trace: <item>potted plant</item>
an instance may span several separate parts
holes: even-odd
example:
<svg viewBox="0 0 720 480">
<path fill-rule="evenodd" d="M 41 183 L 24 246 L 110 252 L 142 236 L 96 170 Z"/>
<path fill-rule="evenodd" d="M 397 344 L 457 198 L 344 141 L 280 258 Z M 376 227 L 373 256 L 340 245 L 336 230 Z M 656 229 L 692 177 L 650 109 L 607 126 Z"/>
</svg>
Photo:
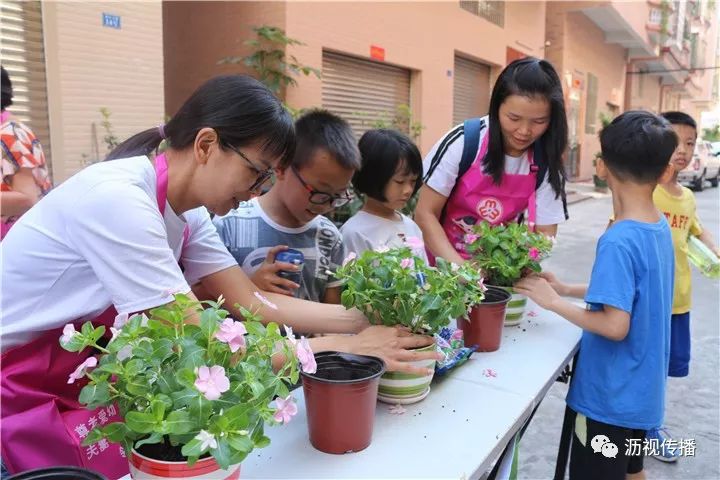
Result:
<svg viewBox="0 0 720 480">
<path fill-rule="evenodd" d="M 503 225 L 492 225 L 484 221 L 472 227 L 474 233 L 466 234 L 464 238 L 466 250 L 471 256 L 472 262 L 480 268 L 485 274 L 487 284 L 499 287 L 509 292 L 512 296 L 505 313 L 505 326 L 514 326 L 519 324 L 523 318 L 527 299 L 524 295 L 514 292 L 513 285 L 529 272 L 541 272 L 540 261 L 550 253 L 553 245 L 553 240 L 543 234 L 530 231 L 526 225 L 513 222 Z"/>
<path fill-rule="evenodd" d="M 317 449 L 326 453 L 341 454 L 361 451 L 369 445 L 372 437 L 380 376 L 385 372 L 385 364 L 380 358 L 336 352 L 320 352 L 315 355 L 317 368 L 315 373 L 302 372 L 304 394 L 306 405 L 309 437 L 311 444 Z"/>
<path fill-rule="evenodd" d="M 393 248 L 384 247 L 363 252 L 360 256 L 350 255 L 336 273 L 337 277 L 346 281 L 340 301 L 347 308 L 355 307 L 363 312 L 372 324 L 407 327 L 412 332 L 431 336 L 437 333 L 453 319 L 467 315 L 470 307 L 480 302 L 483 297 L 484 287 L 480 273 L 471 265 L 457 266 L 438 257 L 436 267 L 429 266 L 413 252 L 422 247 L 422 242 L 414 238 L 409 238 L 404 246 Z M 422 400 L 429 392 L 429 386 L 434 374 L 435 360 L 418 361 L 416 366 L 428 368 L 430 373 L 421 376 L 401 373 L 388 372 L 380 379 L 379 400 L 393 403 L 412 403 Z M 421 350 L 435 350 L 435 344 Z"/>
<path fill-rule="evenodd" d="M 165 477 L 239 478 L 240 463 L 253 449 L 267 446 L 270 440 L 264 434 L 264 424 L 287 423 L 297 410 L 287 386 L 298 382 L 300 363 L 303 370 L 312 371 L 315 362 L 306 339 L 284 341 L 277 324 L 262 325 L 258 314 L 241 307 L 245 322 L 234 321 L 222 307 L 222 297 L 216 302 L 203 302 L 206 309 L 185 295 L 177 294 L 173 303 L 151 310 L 148 315 L 117 316 L 109 343 L 105 346 L 97 343 L 105 333 L 105 326 L 94 328 L 88 321 L 78 333 L 70 323 L 59 341 L 66 350 L 78 352 L 90 347 L 100 351 L 98 356 L 88 358 L 71 376 L 72 381 L 85 378 L 89 380 L 80 392 L 79 401 L 90 409 L 107 406 L 118 410 L 122 420 L 95 427 L 84 440 L 84 446 L 99 442 L 117 442 L 122 445 L 134 479 Z M 185 324 L 187 312 L 196 310 L 200 319 L 200 325 Z M 274 372 L 271 356 L 278 351 L 285 355 L 281 366 Z M 256 293 L 259 299 L 274 307 L 271 303 Z"/>
<path fill-rule="evenodd" d="M 602 193 L 607 193 L 608 189 L 608 186 L 606 181 L 598 176 L 596 172 L 593 175 L 593 180 L 595 191 Z M 598 158 L 602 157 L 601 156 L 601 152 L 597 152 L 593 161 L 593 167 L 596 167 Z"/>
</svg>

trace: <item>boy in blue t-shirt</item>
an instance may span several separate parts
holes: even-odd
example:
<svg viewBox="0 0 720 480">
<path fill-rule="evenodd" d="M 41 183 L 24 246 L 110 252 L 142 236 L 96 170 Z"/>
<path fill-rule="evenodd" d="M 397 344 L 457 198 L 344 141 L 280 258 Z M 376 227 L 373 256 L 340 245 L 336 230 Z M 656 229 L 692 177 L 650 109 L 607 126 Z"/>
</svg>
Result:
<svg viewBox="0 0 720 480">
<path fill-rule="evenodd" d="M 653 204 L 653 191 L 657 183 L 672 173 L 668 165 L 678 139 L 667 121 L 648 112 L 630 111 L 619 116 L 599 134 L 603 156 L 597 163 L 597 175 L 606 180 L 612 193 L 615 222 L 599 239 L 589 285 L 569 285 L 559 282 L 553 274 L 546 273 L 524 279 L 516 285 L 517 292 L 526 294 L 539 305 L 560 315 L 583 329 L 578 358 L 566 402 L 575 417 L 570 466 L 570 480 L 605 480 L 644 479 L 642 448 L 647 430 L 662 424 L 669 356 L 670 324 L 673 298 L 674 256 L 670 229 L 665 218 Z M 584 297 L 588 309 L 581 308 L 563 299 L 561 295 Z"/>
</svg>

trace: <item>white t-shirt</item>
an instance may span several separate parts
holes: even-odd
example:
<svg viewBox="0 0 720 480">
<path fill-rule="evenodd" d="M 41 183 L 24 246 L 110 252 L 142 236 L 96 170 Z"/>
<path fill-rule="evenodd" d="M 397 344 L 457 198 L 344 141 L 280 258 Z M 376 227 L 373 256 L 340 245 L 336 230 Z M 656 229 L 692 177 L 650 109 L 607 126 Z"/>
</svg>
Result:
<svg viewBox="0 0 720 480">
<path fill-rule="evenodd" d="M 456 183 L 464 145 L 463 125 L 461 124 L 451 130 L 436 143 L 423 161 L 424 182 L 434 190 L 444 196 L 449 197 L 452 190 Z M 536 191 L 537 218 L 536 225 L 552 225 L 564 222 L 567 218 L 565 206 L 562 197 L 557 197 L 550 183 L 548 174 L 546 174 L 544 181 Z M 527 174 L 531 171 L 526 152 L 520 157 L 505 156 L 505 173 L 512 174 Z M 480 133 L 479 148 L 489 129 L 485 128 Z M 489 118 L 485 116 L 482 120 L 487 123 Z"/>
<path fill-rule="evenodd" d="M 385 246 L 392 248 L 401 246 L 407 237 L 416 237 L 422 240 L 423 236 L 419 227 L 412 219 L 398 212 L 401 218 L 397 220 L 391 220 L 371 214 L 361 210 L 349 219 L 340 229 L 347 253 L 352 252 L 359 254 L 367 250 Z M 426 252 L 414 252 L 423 258 L 427 264 Z"/>
<path fill-rule="evenodd" d="M 19 220 L 0 245 L 2 254 L 0 311 L 2 315 L 2 350 L 26 343 L 44 331 L 54 329 L 79 319 L 90 320 L 114 304 L 119 313 L 132 313 L 161 305 L 173 301 L 172 292 L 189 293 L 190 286 L 202 278 L 237 264 L 218 237 L 205 208 L 196 208 L 178 216 L 167 203 L 163 219 L 159 211 L 156 196 L 156 175 L 153 165 L 146 156 L 97 163 L 84 169 L 53 190 Z M 185 224 L 191 232 L 182 254 L 183 273 L 179 266 Z"/>
</svg>

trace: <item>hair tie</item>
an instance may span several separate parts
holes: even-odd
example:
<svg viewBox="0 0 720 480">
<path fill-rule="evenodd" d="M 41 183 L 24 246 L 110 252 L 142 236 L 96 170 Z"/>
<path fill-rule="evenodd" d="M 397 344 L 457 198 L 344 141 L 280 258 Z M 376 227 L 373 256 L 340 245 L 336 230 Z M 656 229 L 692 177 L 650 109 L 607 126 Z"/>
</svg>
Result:
<svg viewBox="0 0 720 480">
<path fill-rule="evenodd" d="M 160 136 L 163 140 L 167 139 L 167 137 L 165 133 L 165 126 L 166 125 L 162 124 L 157 127 L 158 132 Z"/>
</svg>

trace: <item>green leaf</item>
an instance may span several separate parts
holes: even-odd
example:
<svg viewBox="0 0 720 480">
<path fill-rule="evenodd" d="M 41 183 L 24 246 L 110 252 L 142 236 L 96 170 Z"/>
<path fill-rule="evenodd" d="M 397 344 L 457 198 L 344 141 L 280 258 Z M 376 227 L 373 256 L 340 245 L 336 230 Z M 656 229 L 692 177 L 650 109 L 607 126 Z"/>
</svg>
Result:
<svg viewBox="0 0 720 480">
<path fill-rule="evenodd" d="M 196 344 L 188 342 L 184 342 L 182 353 L 180 357 L 179 364 L 180 368 L 188 368 L 192 370 L 198 367 L 205 365 L 205 356 L 206 350 Z"/>
<path fill-rule="evenodd" d="M 199 425 L 203 425 L 212 412 L 212 402 L 206 398 L 203 394 L 198 394 L 195 398 L 191 400 L 189 410 L 191 416 Z"/>
<path fill-rule="evenodd" d="M 162 442 L 164 436 L 162 433 L 154 432 L 150 436 L 135 443 L 135 448 L 138 448 L 146 444 L 156 444 Z"/>
<path fill-rule="evenodd" d="M 225 437 L 221 437 L 217 439 L 218 448 L 212 450 L 212 455 L 215 459 L 222 469 L 227 469 L 230 465 L 230 458 L 233 453 Z"/>
<path fill-rule="evenodd" d="M 136 376 L 127 382 L 126 387 L 127 392 L 135 396 L 145 396 L 151 392 L 151 388 L 148 382 L 148 379 L 142 376 Z"/>
<path fill-rule="evenodd" d="M 128 428 L 138 433 L 149 433 L 153 432 L 157 424 L 154 419 L 153 416 L 148 413 L 134 411 L 130 411 L 125 416 L 125 421 Z"/>
<path fill-rule="evenodd" d="M 109 386 L 107 382 L 101 382 L 99 383 L 90 383 L 83 387 L 79 396 L 79 402 L 85 405 L 90 409 L 94 409 L 100 406 L 108 404 L 110 401 Z"/>
<path fill-rule="evenodd" d="M 205 339 L 210 340 L 218 328 L 218 324 L 220 323 L 220 320 L 215 309 L 210 308 L 203 310 L 200 316 L 200 327 L 202 332 Z"/>
<path fill-rule="evenodd" d="M 69 341 L 65 343 L 60 343 L 63 349 L 72 352 L 78 352 L 82 350 L 87 346 L 87 342 L 83 338 L 81 335 L 77 334 L 73 335 Z"/>
<path fill-rule="evenodd" d="M 197 439 L 193 439 L 184 445 L 181 450 L 182 455 L 189 457 L 198 457 L 205 451 L 201 449 L 202 442 Z"/>
<path fill-rule="evenodd" d="M 166 420 L 167 429 L 168 433 L 177 434 L 184 434 L 190 432 L 196 423 L 191 419 L 190 415 L 187 411 L 177 410 L 169 414 Z"/>
<path fill-rule="evenodd" d="M 147 359 L 151 358 L 153 353 L 153 349 L 152 342 L 148 339 L 143 339 L 136 344 L 133 348 L 133 356 L 137 357 L 141 359 Z"/>
<path fill-rule="evenodd" d="M 249 404 L 242 403 L 244 404 L 239 404 L 224 411 L 223 415 L 228 421 L 230 428 L 236 430 L 247 429 L 249 420 L 248 412 L 251 407 Z"/>
<path fill-rule="evenodd" d="M 130 377 L 133 377 L 139 374 L 145 370 L 146 366 L 145 362 L 139 359 L 130 359 L 125 365 L 125 374 Z M 134 348 L 132 352 L 135 352 Z"/>
<path fill-rule="evenodd" d="M 106 437 L 103 433 L 101 428 L 96 427 L 90 431 L 88 435 L 83 439 L 83 444 L 88 446 L 96 443 Z"/>
<path fill-rule="evenodd" d="M 194 389 L 194 384 L 197 377 L 195 373 L 194 374 L 194 369 L 188 368 L 182 368 L 177 371 L 177 379 L 180 384 L 189 388 Z"/>
<path fill-rule="evenodd" d="M 163 394 L 169 395 L 174 392 L 180 389 L 180 386 L 175 377 L 175 372 L 171 371 L 164 371 L 158 378 L 157 383 L 158 387 Z"/>
<path fill-rule="evenodd" d="M 160 338 L 152 343 L 152 351 L 151 358 L 159 365 L 165 360 L 173 354 L 173 341 L 167 338 Z"/>
<path fill-rule="evenodd" d="M 156 422 L 160 422 L 164 419 L 166 406 L 163 401 L 156 399 L 152 399 L 150 408 Z"/>
<path fill-rule="evenodd" d="M 270 438 L 268 437 L 263 435 L 258 438 L 255 442 L 255 448 L 263 448 L 267 447 L 270 443 Z"/>
<path fill-rule="evenodd" d="M 88 338 L 91 338 L 94 331 L 94 328 L 91 322 L 86 322 L 81 326 L 81 331 L 82 335 Z"/>
<path fill-rule="evenodd" d="M 173 392 L 170 394 L 173 401 L 173 408 L 181 408 L 189 406 L 194 398 L 200 395 L 198 391 L 193 389 L 184 389 L 184 390 Z"/>
<path fill-rule="evenodd" d="M 125 423 L 121 422 L 113 422 L 101 428 L 103 436 L 110 440 L 112 442 L 119 442 L 123 440 L 130 433 Z"/>
<path fill-rule="evenodd" d="M 239 452 L 248 453 L 252 451 L 255 447 L 254 442 L 246 435 L 231 435 L 227 437 L 228 444 L 235 450 Z"/>
</svg>

